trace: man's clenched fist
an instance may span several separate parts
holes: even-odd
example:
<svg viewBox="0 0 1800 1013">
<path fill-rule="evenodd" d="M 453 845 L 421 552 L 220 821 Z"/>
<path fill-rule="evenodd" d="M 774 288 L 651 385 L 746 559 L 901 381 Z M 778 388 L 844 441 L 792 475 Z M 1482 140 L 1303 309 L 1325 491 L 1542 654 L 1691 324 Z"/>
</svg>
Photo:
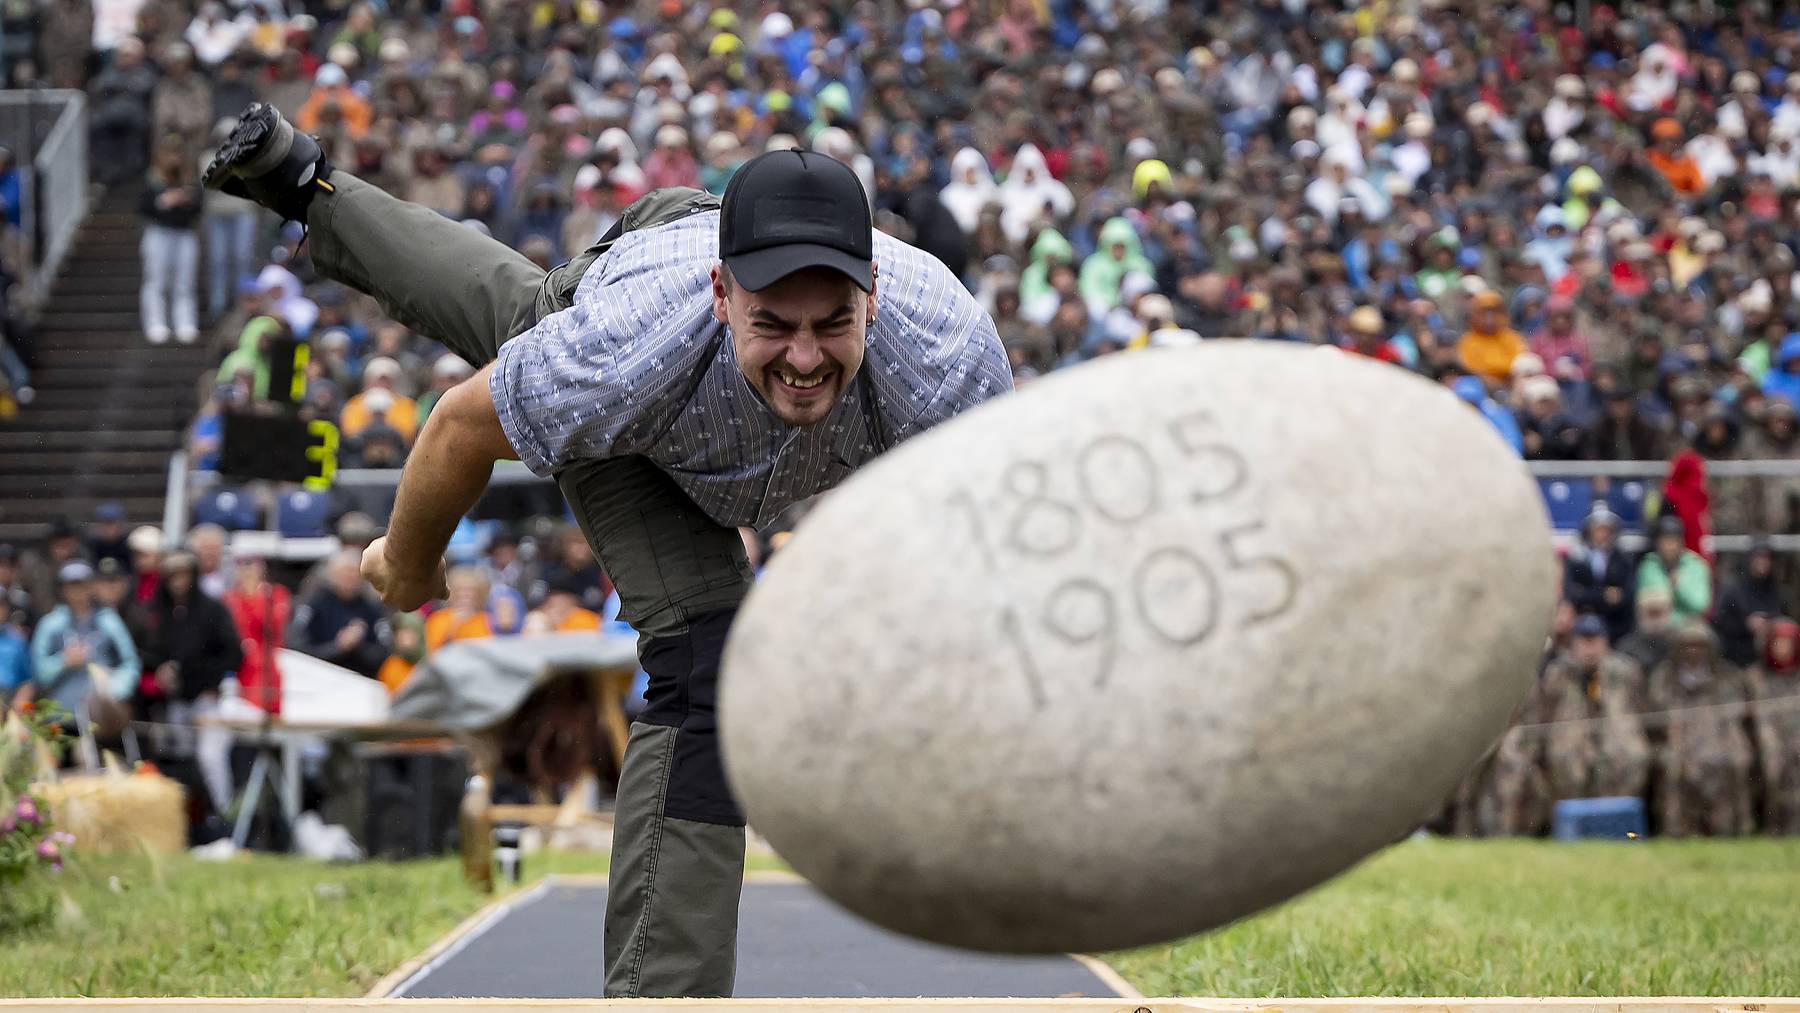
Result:
<svg viewBox="0 0 1800 1013">
<path fill-rule="evenodd" d="M 366 548 L 361 561 L 361 574 L 387 605 L 401 611 L 414 611 L 430 600 L 447 597 L 447 588 L 444 562 L 440 557 L 431 568 L 422 572 L 414 572 L 409 568 L 396 567 L 386 554 L 387 537 L 378 538 Z"/>
</svg>

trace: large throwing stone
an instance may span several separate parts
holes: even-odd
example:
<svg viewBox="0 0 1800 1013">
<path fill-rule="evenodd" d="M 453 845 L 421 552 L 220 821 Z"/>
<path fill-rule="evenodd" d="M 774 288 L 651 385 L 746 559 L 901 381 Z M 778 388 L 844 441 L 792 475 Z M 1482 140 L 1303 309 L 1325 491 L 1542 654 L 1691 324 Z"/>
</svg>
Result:
<svg viewBox="0 0 1800 1013">
<path fill-rule="evenodd" d="M 1126 354 L 1050 377 L 905 443 L 828 496 L 771 564 L 737 619 L 726 653 L 720 712 L 727 772 L 750 821 L 796 869 L 844 906 L 881 925 L 932 941 L 995 951 L 1094 951 L 1148 944 L 1214 927 L 1285 899 L 1338 873 L 1426 821 L 1500 734 L 1532 679 L 1552 615 L 1556 574 L 1546 515 L 1534 481 L 1485 420 L 1445 389 L 1390 366 L 1325 349 L 1219 341 L 1199 348 Z"/>
</svg>

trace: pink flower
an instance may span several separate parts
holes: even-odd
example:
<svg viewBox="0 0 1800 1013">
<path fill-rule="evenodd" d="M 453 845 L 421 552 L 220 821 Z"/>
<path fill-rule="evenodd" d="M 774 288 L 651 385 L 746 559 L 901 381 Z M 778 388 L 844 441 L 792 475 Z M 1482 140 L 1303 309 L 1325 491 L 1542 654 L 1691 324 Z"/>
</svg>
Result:
<svg viewBox="0 0 1800 1013">
<path fill-rule="evenodd" d="M 66 847 L 73 845 L 76 840 L 75 836 L 71 833 L 63 831 L 54 831 L 49 838 L 61 846 Z"/>
<path fill-rule="evenodd" d="M 16 827 L 16 820 L 14 816 L 9 813 L 4 818 L 0 818 L 0 837 L 8 835 L 12 833 Z"/>
<path fill-rule="evenodd" d="M 13 811 L 18 823 L 30 827 L 36 826 L 40 821 L 40 815 L 34 800 L 29 796 L 24 796 L 19 799 Z"/>
<path fill-rule="evenodd" d="M 61 863 L 61 853 L 58 845 L 54 840 L 46 839 L 38 844 L 36 853 L 40 858 L 53 863 Z"/>
</svg>

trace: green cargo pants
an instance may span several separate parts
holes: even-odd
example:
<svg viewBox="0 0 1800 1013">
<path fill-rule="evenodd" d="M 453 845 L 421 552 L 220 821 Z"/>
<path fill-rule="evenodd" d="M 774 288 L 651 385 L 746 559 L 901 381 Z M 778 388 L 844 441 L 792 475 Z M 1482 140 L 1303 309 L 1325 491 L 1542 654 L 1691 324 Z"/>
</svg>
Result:
<svg viewBox="0 0 1800 1013">
<path fill-rule="evenodd" d="M 644 712 L 632 728 L 618 792 L 604 945 L 607 997 L 719 997 L 731 995 L 735 972 L 737 915 L 744 859 L 744 824 L 723 778 L 714 717 L 719 660 L 727 628 L 753 577 L 737 531 L 714 522 L 661 470 L 640 456 L 573 463 L 555 475 L 560 489 L 621 598 L 621 617 L 641 632 L 640 658 L 651 679 Z M 307 216 L 312 258 L 320 273 L 375 297 L 390 316 L 481 367 L 495 358 L 500 344 L 570 304 L 583 272 L 624 231 L 661 224 L 717 205 L 717 198 L 688 188 L 656 191 L 630 206 L 609 235 L 569 263 L 547 273 L 509 247 L 340 171 L 330 177 L 336 191 L 315 195 Z"/>
</svg>

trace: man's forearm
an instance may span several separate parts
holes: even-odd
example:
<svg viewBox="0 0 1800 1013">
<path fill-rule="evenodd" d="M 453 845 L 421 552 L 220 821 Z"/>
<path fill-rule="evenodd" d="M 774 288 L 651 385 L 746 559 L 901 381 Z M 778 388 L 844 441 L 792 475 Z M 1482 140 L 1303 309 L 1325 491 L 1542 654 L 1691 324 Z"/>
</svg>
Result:
<svg viewBox="0 0 1800 1013">
<path fill-rule="evenodd" d="M 489 366 L 446 394 L 428 420 L 405 465 L 387 535 L 385 552 L 391 564 L 406 573 L 434 569 L 461 518 L 475 505 L 490 479 L 495 461 L 511 455 L 488 393 Z"/>
<path fill-rule="evenodd" d="M 435 567 L 461 518 L 474 506 L 490 480 L 495 458 L 468 450 L 457 437 L 457 426 L 433 413 L 405 465 L 387 535 L 387 556 L 395 567 L 414 572 Z"/>
</svg>

